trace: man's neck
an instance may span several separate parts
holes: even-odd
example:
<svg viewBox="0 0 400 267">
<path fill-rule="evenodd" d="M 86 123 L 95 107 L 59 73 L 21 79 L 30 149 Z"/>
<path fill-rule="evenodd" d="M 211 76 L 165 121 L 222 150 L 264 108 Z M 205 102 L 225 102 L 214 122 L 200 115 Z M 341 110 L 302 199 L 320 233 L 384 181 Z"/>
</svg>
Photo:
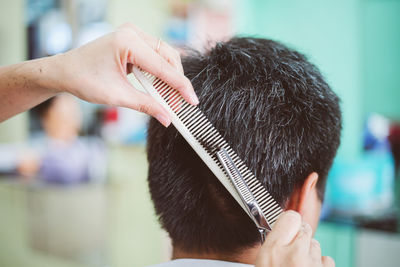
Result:
<svg viewBox="0 0 400 267">
<path fill-rule="evenodd" d="M 224 255 L 226 254 L 210 253 L 205 253 L 187 252 L 181 249 L 174 247 L 173 252 L 172 259 L 180 259 L 184 258 L 189 259 L 204 259 L 217 260 L 241 263 L 255 265 L 256 258 L 260 248 L 260 246 L 256 246 L 254 247 L 244 249 L 238 253 L 234 254 Z"/>
</svg>

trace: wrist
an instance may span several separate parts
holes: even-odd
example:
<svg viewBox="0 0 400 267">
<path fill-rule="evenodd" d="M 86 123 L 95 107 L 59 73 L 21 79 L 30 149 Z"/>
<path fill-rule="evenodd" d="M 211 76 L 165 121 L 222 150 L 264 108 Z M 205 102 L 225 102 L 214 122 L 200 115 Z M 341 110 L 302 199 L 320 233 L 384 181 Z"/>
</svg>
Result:
<svg viewBox="0 0 400 267">
<path fill-rule="evenodd" d="M 33 81 L 35 85 L 47 91 L 50 94 L 54 95 L 63 91 L 63 87 L 61 89 L 59 75 L 60 75 L 59 58 L 60 55 L 56 55 L 54 56 L 45 57 L 37 60 L 32 61 L 32 71 Z"/>
</svg>

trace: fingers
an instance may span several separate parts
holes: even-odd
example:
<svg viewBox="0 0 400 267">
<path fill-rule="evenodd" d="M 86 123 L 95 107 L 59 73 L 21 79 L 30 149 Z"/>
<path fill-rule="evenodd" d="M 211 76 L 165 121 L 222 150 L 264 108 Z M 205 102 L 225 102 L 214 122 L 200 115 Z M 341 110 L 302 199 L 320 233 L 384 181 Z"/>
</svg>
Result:
<svg viewBox="0 0 400 267">
<path fill-rule="evenodd" d="M 129 95 L 124 97 L 120 102 L 120 105 L 124 107 L 130 108 L 149 115 L 155 118 L 162 124 L 166 127 L 170 126 L 171 121 L 170 117 L 167 111 L 157 102 L 150 96 L 144 93 L 137 90 L 132 87 L 124 91 L 129 92 Z M 130 85 L 127 86 L 131 87 Z"/>
<path fill-rule="evenodd" d="M 300 229 L 302 223 L 300 214 L 296 212 L 292 211 L 289 211 L 282 213 L 278 219 L 275 223 L 272 231 L 268 234 L 265 242 L 266 246 L 273 245 L 287 245 L 292 242 L 292 241 L 296 236 Z"/>
<path fill-rule="evenodd" d="M 132 37 L 138 36 L 140 40 L 132 40 L 132 46 L 129 48 L 133 51 L 129 55 L 128 62 L 139 66 L 145 70 L 161 79 L 175 89 L 178 90 L 184 99 L 193 105 L 197 105 L 199 101 L 190 82 L 183 74 L 183 69 L 180 60 L 179 53 L 167 44 L 163 42 L 160 43 L 160 50 L 158 54 L 155 50 L 158 44 L 158 40 L 142 31 L 134 25 L 129 23 L 127 23 L 119 28 L 123 31 L 127 31 L 132 33 Z"/>
<path fill-rule="evenodd" d="M 192 105 L 197 105 L 199 101 L 189 80 L 179 71 L 171 66 L 165 59 L 161 57 L 152 49 L 147 45 L 137 41 L 135 50 L 140 52 L 131 53 L 131 58 L 128 59 L 130 63 L 140 66 L 140 67 L 159 78 L 181 93 L 182 97 Z"/>
<path fill-rule="evenodd" d="M 312 261 L 315 262 L 320 262 L 321 260 L 321 249 L 320 245 L 318 241 L 314 239 L 312 239 L 310 243 L 310 249 L 309 253 Z"/>
<path fill-rule="evenodd" d="M 137 33 L 149 46 L 155 50 L 156 50 L 158 45 L 159 45 L 159 51 L 155 51 L 162 56 L 165 60 L 182 73 L 184 73 L 179 52 L 173 48 L 168 44 L 144 32 L 139 28 L 133 25 L 128 25 L 128 27 L 133 27 L 135 28 Z M 160 41 L 160 46 L 159 44 Z"/>
<path fill-rule="evenodd" d="M 180 56 L 179 52 L 174 49 L 166 43 L 164 42 L 160 39 L 161 40 L 157 40 L 156 48 L 158 46 L 158 42 L 160 42 L 160 44 L 158 48 L 160 50 L 156 51 L 156 52 L 160 54 L 164 59 L 179 71 L 183 74 L 184 72 L 182 65 Z"/>
<path fill-rule="evenodd" d="M 310 244 L 312 237 L 312 230 L 311 226 L 307 223 L 303 222 L 297 235 L 293 241 L 293 245 L 298 247 L 298 248 L 307 252 L 308 252 L 310 248 Z"/>
<path fill-rule="evenodd" d="M 260 251 L 256 262 L 256 266 L 297 266 L 334 267 L 335 265 L 331 257 L 321 257 L 321 248 L 319 242 L 313 239 L 312 238 L 313 231 L 311 227 L 308 223 L 302 222 L 301 216 L 297 212 L 291 211 L 287 211 L 282 214 L 275 223 L 271 232 L 267 236 L 265 242 Z"/>
<path fill-rule="evenodd" d="M 298 266 L 333 267 L 335 266 L 333 260 L 329 257 L 321 257 L 321 248 L 319 242 L 313 239 L 312 238 L 313 231 L 311 227 L 308 223 L 302 223 L 301 215 L 293 211 L 287 211 L 280 216 L 274 225 L 273 229 L 267 236 L 265 242 L 260 251 L 256 262 L 256 266 Z"/>
<path fill-rule="evenodd" d="M 335 267 L 335 263 L 333 259 L 331 257 L 327 256 L 323 256 L 322 259 L 322 266 L 325 267 Z"/>
</svg>

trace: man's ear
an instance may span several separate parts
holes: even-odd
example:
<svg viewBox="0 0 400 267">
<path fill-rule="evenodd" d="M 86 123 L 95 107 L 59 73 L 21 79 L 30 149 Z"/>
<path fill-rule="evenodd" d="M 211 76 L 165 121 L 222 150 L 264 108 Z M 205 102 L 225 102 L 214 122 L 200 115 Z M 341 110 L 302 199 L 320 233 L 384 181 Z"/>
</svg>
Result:
<svg viewBox="0 0 400 267">
<path fill-rule="evenodd" d="M 298 212 L 302 215 L 303 220 L 308 223 L 315 229 L 318 223 L 320 212 L 321 206 L 321 202 L 318 196 L 318 192 L 316 187 L 318 180 L 318 175 L 316 172 L 312 172 L 306 179 L 302 186 L 295 189 L 290 198 L 286 207 L 286 209 L 294 210 Z"/>
</svg>

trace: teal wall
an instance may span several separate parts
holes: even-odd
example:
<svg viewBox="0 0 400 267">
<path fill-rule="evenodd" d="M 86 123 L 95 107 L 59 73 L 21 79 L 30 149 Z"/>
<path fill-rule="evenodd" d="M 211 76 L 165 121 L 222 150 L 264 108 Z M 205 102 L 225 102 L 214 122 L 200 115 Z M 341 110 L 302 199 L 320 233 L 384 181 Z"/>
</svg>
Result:
<svg viewBox="0 0 400 267">
<path fill-rule="evenodd" d="M 239 7 L 237 11 L 238 20 L 237 25 L 240 34 L 272 38 L 282 42 L 306 54 L 313 63 L 317 65 L 332 87 L 342 100 L 343 122 L 342 143 L 338 155 L 343 158 L 355 158 L 361 154 L 361 145 L 362 127 L 366 114 L 373 111 L 394 117 L 400 118 L 400 88 L 400 0 L 369 0 L 329 0 L 325 1 L 311 0 L 296 1 L 292 0 L 269 1 L 265 0 L 254 0 L 242 1 L 238 0 Z"/>
<path fill-rule="evenodd" d="M 371 112 L 378 112 L 400 121 L 400 0 L 304 0 L 300 1 L 292 0 L 237 0 L 237 27 L 240 34 L 271 38 L 282 42 L 304 53 L 321 71 L 333 89 L 340 97 L 342 101 L 343 123 L 342 142 L 338 155 L 341 159 L 350 160 L 360 157 L 362 152 L 362 128 L 367 114 Z M 354 266 L 354 246 L 355 229 L 328 223 L 322 223 L 318 229 L 316 238 L 321 242 L 323 253 L 334 257 L 337 266 Z"/>
<path fill-rule="evenodd" d="M 364 113 L 373 112 L 378 112 L 400 121 L 400 0 L 391 0 L 380 1 L 376 0 L 374 1 L 366 1 L 363 6 L 363 32 L 362 36 L 363 44 L 362 56 L 363 62 L 363 74 L 364 104 L 363 109 Z"/>
<path fill-rule="evenodd" d="M 319 226 L 315 235 L 315 238 L 320 242 L 321 246 L 322 253 L 324 256 L 328 255 L 334 259 L 336 266 L 345 267 L 351 267 L 355 266 L 355 250 L 357 231 L 355 228 L 347 225 L 341 225 L 333 223 L 321 222 Z"/>
</svg>

